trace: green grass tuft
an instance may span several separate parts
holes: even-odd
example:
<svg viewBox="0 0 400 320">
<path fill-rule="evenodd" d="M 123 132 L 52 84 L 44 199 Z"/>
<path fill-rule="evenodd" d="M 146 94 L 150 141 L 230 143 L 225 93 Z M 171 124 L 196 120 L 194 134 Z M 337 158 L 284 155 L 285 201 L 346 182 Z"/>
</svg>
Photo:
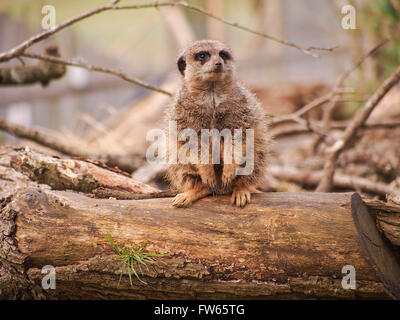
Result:
<svg viewBox="0 0 400 320">
<path fill-rule="evenodd" d="M 140 278 L 135 268 L 135 264 L 137 264 L 140 273 L 143 275 L 142 267 L 146 267 L 148 271 L 148 264 L 152 264 L 156 263 L 155 258 L 160 257 L 167 256 L 164 254 L 158 254 L 145 252 L 146 247 L 147 243 L 145 242 L 137 245 L 131 246 L 127 246 L 125 245 L 121 248 L 116 245 L 111 236 L 107 231 L 106 238 L 113 248 L 116 253 L 122 261 L 121 272 L 118 284 L 119 285 L 122 279 L 125 269 L 127 270 L 131 286 L 133 287 L 132 272 L 138 280 L 143 283 L 148 284 Z"/>
</svg>

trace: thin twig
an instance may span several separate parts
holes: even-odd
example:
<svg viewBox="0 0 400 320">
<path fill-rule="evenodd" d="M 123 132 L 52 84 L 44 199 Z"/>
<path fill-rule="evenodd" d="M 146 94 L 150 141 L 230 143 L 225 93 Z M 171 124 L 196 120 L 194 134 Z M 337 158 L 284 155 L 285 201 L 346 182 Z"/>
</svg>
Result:
<svg viewBox="0 0 400 320">
<path fill-rule="evenodd" d="M 302 117 L 301 119 L 300 117 L 313 109 L 318 107 L 331 100 L 332 96 L 337 94 L 339 93 L 333 93 L 331 92 L 321 97 L 317 98 L 304 106 L 295 112 L 290 114 L 275 117 L 270 120 L 270 124 L 272 125 L 276 125 L 285 122 L 290 122 L 292 121 L 304 124 Z"/>
<path fill-rule="evenodd" d="M 52 35 L 64 29 L 69 26 L 89 17 L 102 12 L 113 9 L 114 5 L 114 0 L 110 4 L 103 6 L 79 15 L 73 18 L 68 20 L 54 28 L 44 31 L 30 38 L 8 51 L 0 54 L 0 62 L 5 62 L 10 60 L 16 57 L 21 55 L 26 49 L 39 42 L 46 39 Z"/>
<path fill-rule="evenodd" d="M 108 166 L 112 167 L 116 166 L 123 170 L 130 172 L 135 170 L 145 162 L 145 158 L 140 155 L 134 154 L 128 155 L 98 154 L 94 154 L 70 145 L 65 144 L 47 136 L 37 130 L 28 128 L 21 125 L 13 124 L 4 119 L 0 118 L 0 130 L 4 131 L 17 137 L 30 140 L 51 149 L 66 155 L 82 159 L 83 158 L 96 159 L 105 162 Z"/>
<path fill-rule="evenodd" d="M 8 51 L 0 54 L 0 62 L 6 62 L 21 55 L 26 49 L 39 42 L 64 29 L 69 26 L 87 18 L 105 11 L 114 10 L 139 9 L 148 8 L 158 8 L 164 6 L 180 6 L 195 11 L 199 12 L 221 22 L 243 30 L 282 44 L 288 46 L 296 48 L 309 55 L 316 57 L 318 56 L 312 52 L 316 50 L 333 51 L 336 47 L 323 48 L 314 46 L 304 47 L 288 41 L 279 39 L 273 36 L 259 32 L 237 23 L 229 21 L 223 18 L 216 16 L 210 12 L 200 7 L 194 5 L 190 5 L 185 2 L 155 2 L 150 4 L 117 6 L 118 1 L 114 0 L 109 3 L 109 4 L 86 12 L 64 22 L 54 28 L 45 31 L 30 38 Z"/>
<path fill-rule="evenodd" d="M 332 90 L 331 92 L 312 101 L 293 113 L 272 118 L 269 122 L 273 126 L 283 123 L 288 122 L 295 122 L 301 125 L 306 129 L 310 130 L 318 135 L 320 139 L 325 140 L 329 143 L 332 139 L 327 135 L 326 130 L 322 130 L 322 126 L 318 125 L 317 123 L 312 121 L 308 119 L 306 120 L 300 117 L 305 114 L 318 107 L 319 107 L 328 102 L 334 97 L 343 93 L 342 91 L 336 91 Z"/>
<path fill-rule="evenodd" d="M 345 80 L 369 57 L 376 53 L 378 50 L 390 41 L 390 39 L 384 39 L 367 52 L 362 56 L 344 72 L 340 76 L 335 83 L 334 90 L 342 87 Z M 332 99 L 330 104 L 324 109 L 323 115 L 323 119 L 325 128 L 330 129 L 330 123 L 332 116 L 333 112 L 340 100 L 338 96 L 337 96 Z"/>
<path fill-rule="evenodd" d="M 303 124 L 289 124 L 285 126 L 280 126 L 276 128 L 272 128 L 271 133 L 275 138 L 290 135 L 301 134 L 313 132 L 310 128 L 305 127 Z M 400 121 L 390 121 L 384 122 L 365 124 L 360 128 L 363 130 L 388 129 L 391 129 L 400 127 Z M 342 130 L 346 129 L 350 122 L 346 121 L 332 121 L 330 129 Z M 323 127 L 323 121 L 317 121 L 313 124 L 319 127 Z"/>
<path fill-rule="evenodd" d="M 214 19 L 226 24 L 245 31 L 262 37 L 281 44 L 295 48 L 300 50 L 306 54 L 315 57 L 319 56 L 311 51 L 332 51 L 337 48 L 337 46 L 329 47 L 319 47 L 313 46 L 305 47 L 286 40 L 279 39 L 275 37 L 252 29 L 238 23 L 230 21 L 226 19 L 219 17 L 208 11 L 200 7 L 195 5 L 191 5 L 183 1 L 178 1 L 176 2 L 163 2 L 144 5 L 131 5 L 117 6 L 113 8 L 117 10 L 131 9 L 135 9 L 152 7 L 173 6 L 180 6 L 203 14 Z"/>
<path fill-rule="evenodd" d="M 338 188 L 352 189 L 358 191 L 363 191 L 382 196 L 386 196 L 388 194 L 400 194 L 400 190 L 380 182 L 375 182 L 364 178 L 336 173 L 333 179 L 333 185 Z M 282 179 L 312 187 L 317 186 L 324 174 L 324 171 L 319 171 L 301 170 L 295 167 L 287 166 L 280 166 L 272 165 L 274 166 L 269 166 L 267 172 L 275 178 L 278 179 Z"/>
<path fill-rule="evenodd" d="M 358 131 L 365 123 L 374 109 L 382 99 L 390 90 L 390 89 L 400 81 L 400 67 L 398 67 L 384 82 L 376 91 L 366 103 L 357 113 L 344 132 L 343 137 L 336 142 L 332 147 L 328 149 L 326 162 L 324 168 L 324 175 L 317 188 L 316 191 L 327 192 L 332 189 L 332 181 L 335 170 L 335 164 L 340 154 L 355 136 Z"/>
<path fill-rule="evenodd" d="M 344 82 L 350 74 L 360 66 L 367 58 L 375 53 L 384 45 L 390 41 L 390 39 L 385 39 L 377 44 L 348 69 L 340 75 L 335 84 L 331 92 L 312 101 L 293 113 L 286 115 L 275 117 L 270 121 L 271 125 L 275 125 L 284 122 L 288 122 L 292 121 L 304 124 L 299 118 L 313 109 L 323 105 L 328 102 L 331 102 L 331 106 L 335 106 L 337 102 L 341 101 L 340 94 L 350 92 L 347 90 L 343 90 L 342 86 Z M 328 109 L 333 109 L 333 107 L 329 107 Z M 325 125 L 326 128 L 326 122 Z"/>
<path fill-rule="evenodd" d="M 136 78 L 130 77 L 125 74 L 119 70 L 97 66 L 87 64 L 82 62 L 70 61 L 63 59 L 55 57 L 42 55 L 28 52 L 26 52 L 21 54 L 23 57 L 41 60 L 59 64 L 72 66 L 87 69 L 87 70 L 100 72 L 114 75 L 124 80 L 129 82 L 152 90 L 167 95 L 171 96 L 173 94 L 169 92 L 145 82 Z"/>
</svg>

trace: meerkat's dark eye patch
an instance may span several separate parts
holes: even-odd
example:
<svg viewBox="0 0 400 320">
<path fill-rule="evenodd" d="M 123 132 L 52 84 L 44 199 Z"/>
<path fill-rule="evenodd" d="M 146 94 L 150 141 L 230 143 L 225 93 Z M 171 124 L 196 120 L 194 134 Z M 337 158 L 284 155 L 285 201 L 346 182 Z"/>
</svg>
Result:
<svg viewBox="0 0 400 320">
<path fill-rule="evenodd" d="M 227 51 L 223 50 L 219 52 L 219 56 L 225 61 L 230 59 L 231 57 L 231 56 Z"/>
<path fill-rule="evenodd" d="M 202 51 L 197 53 L 196 53 L 194 57 L 196 59 L 194 60 L 201 61 L 203 63 L 207 61 L 210 57 L 210 53 L 206 51 Z"/>
<path fill-rule="evenodd" d="M 177 63 L 178 69 L 182 75 L 184 75 L 184 71 L 186 67 L 186 63 L 183 57 L 182 56 L 178 59 Z"/>
</svg>

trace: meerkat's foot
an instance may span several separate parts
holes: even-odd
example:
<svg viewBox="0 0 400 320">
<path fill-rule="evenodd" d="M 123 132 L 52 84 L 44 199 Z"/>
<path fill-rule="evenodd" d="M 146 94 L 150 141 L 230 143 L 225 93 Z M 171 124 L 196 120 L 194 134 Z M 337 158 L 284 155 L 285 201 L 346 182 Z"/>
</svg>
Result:
<svg viewBox="0 0 400 320">
<path fill-rule="evenodd" d="M 211 193 L 207 188 L 202 188 L 204 189 L 194 189 L 181 193 L 177 194 L 173 200 L 172 205 L 176 207 L 188 207 L 193 204 L 193 202 L 202 198 L 205 197 Z"/>
<path fill-rule="evenodd" d="M 250 190 L 247 188 L 234 188 L 231 199 L 231 203 L 239 207 L 243 207 L 248 203 L 250 203 L 251 195 Z"/>
<path fill-rule="evenodd" d="M 222 186 L 225 190 L 226 189 L 236 176 L 236 166 L 231 164 L 225 164 L 223 167 L 222 177 L 221 178 L 222 182 Z"/>
</svg>

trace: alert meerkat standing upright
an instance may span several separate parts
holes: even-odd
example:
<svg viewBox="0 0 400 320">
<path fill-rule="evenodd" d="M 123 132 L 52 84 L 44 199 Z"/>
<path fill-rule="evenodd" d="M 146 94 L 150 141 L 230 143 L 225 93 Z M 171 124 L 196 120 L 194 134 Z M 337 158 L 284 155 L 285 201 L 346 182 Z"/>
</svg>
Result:
<svg viewBox="0 0 400 320">
<path fill-rule="evenodd" d="M 231 49 L 221 42 L 213 40 L 201 40 L 193 43 L 186 48 L 179 57 L 177 64 L 181 77 L 181 85 L 174 97 L 168 112 L 168 120 L 176 121 L 178 132 L 187 128 L 194 130 L 200 137 L 202 129 L 216 129 L 220 132 L 225 129 L 231 130 L 233 135 L 235 129 L 240 129 L 243 137 L 241 145 L 242 154 L 246 149 L 246 129 L 254 130 L 254 144 L 249 147 L 254 165 L 250 173 L 239 175 L 237 170 L 244 166 L 234 161 L 225 161 L 223 148 L 225 140 L 220 143 L 220 163 L 214 164 L 210 161 L 208 165 L 199 161 L 195 162 L 170 164 L 167 170 L 167 175 L 171 184 L 171 188 L 179 192 L 174 199 L 172 204 L 177 207 L 189 207 L 194 201 L 212 194 L 232 194 L 231 203 L 243 208 L 250 200 L 250 195 L 263 178 L 268 156 L 270 138 L 268 134 L 264 113 L 259 102 L 253 94 L 239 83 L 236 77 L 236 71 Z M 184 141 L 177 141 L 177 151 L 184 145 Z M 199 138 L 199 148 L 204 141 Z"/>
</svg>

